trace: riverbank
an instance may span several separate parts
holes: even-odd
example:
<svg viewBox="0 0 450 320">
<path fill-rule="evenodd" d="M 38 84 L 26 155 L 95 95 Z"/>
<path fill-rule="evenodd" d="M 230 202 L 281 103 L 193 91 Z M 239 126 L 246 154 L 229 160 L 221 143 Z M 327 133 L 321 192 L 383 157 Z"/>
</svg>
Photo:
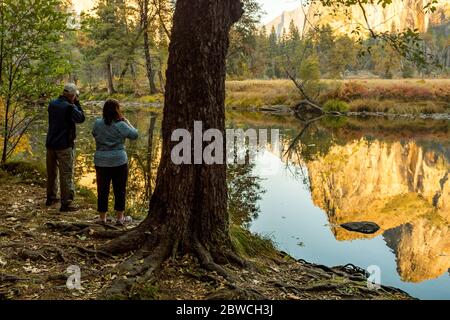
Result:
<svg viewBox="0 0 450 320">
<path fill-rule="evenodd" d="M 349 108 L 348 112 L 359 112 L 402 114 L 421 114 L 446 113 L 450 112 L 450 79 L 434 79 L 430 80 L 412 79 L 393 80 L 375 79 L 359 80 L 322 80 L 320 93 L 317 99 L 319 103 L 324 104 L 329 100 L 338 100 L 346 102 Z M 227 81 L 227 93 L 226 104 L 229 108 L 242 109 L 252 109 L 256 110 L 270 106 L 294 106 L 302 97 L 295 85 L 290 80 L 246 80 L 244 81 Z"/>
<path fill-rule="evenodd" d="M 400 80 L 376 79 L 359 79 L 357 80 L 322 80 L 318 101 L 323 104 L 330 100 L 338 100 L 346 102 L 350 113 L 373 115 L 395 114 L 399 115 L 428 116 L 433 114 L 450 115 L 450 79 L 404 79 Z M 228 110 L 251 111 L 256 111 L 276 108 L 287 110 L 303 98 L 291 80 L 244 80 L 242 81 L 226 81 L 226 106 Z M 111 96 L 122 102 L 125 107 L 129 108 L 152 107 L 157 109 L 162 107 L 164 99 L 162 94 L 137 97 L 131 94 L 115 94 Z M 81 97 L 91 105 L 98 106 L 110 96 L 105 92 L 97 92 L 95 93 L 86 93 Z"/>
<path fill-rule="evenodd" d="M 77 194 L 77 202 L 82 209 L 77 213 L 65 215 L 59 214 L 56 206 L 48 208 L 44 206 L 45 199 L 44 178 L 42 170 L 29 165 L 17 164 L 0 169 L 0 215 L 3 222 L 0 229 L 0 299 L 77 299 L 81 300 L 102 299 L 260 299 L 294 300 L 303 299 L 411 299 L 408 295 L 394 288 L 384 287 L 379 290 L 369 290 L 363 270 L 351 265 L 331 268 L 295 260 L 285 253 L 277 251 L 269 240 L 251 234 L 241 227 L 233 226 L 231 230 L 232 240 L 238 252 L 252 264 L 253 270 L 241 269 L 231 266 L 226 267 L 236 278 L 233 283 L 214 273 L 208 273 L 199 267 L 195 258 L 189 257 L 175 261 L 168 261 L 158 273 L 154 281 L 136 286 L 119 295 L 107 290 L 115 278 L 127 276 L 118 274 L 117 266 L 128 257 L 104 255 L 100 252 L 95 253 L 95 249 L 120 229 L 112 225 L 105 227 L 92 223 L 96 216 L 94 198 L 83 190 Z M 77 265 L 81 268 L 81 290 L 69 290 L 66 286 L 68 266 Z"/>
</svg>

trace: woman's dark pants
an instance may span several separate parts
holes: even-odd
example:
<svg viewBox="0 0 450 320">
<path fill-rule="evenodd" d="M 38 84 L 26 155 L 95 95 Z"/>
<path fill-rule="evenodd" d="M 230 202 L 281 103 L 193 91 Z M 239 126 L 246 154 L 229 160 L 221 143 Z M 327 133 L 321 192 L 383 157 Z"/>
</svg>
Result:
<svg viewBox="0 0 450 320">
<path fill-rule="evenodd" d="M 96 167 L 97 182 L 98 200 L 98 212 L 103 213 L 108 212 L 108 204 L 110 187 L 112 181 L 115 202 L 114 211 L 125 211 L 126 195 L 126 189 L 128 174 L 128 165 L 126 164 L 118 167 Z"/>
</svg>

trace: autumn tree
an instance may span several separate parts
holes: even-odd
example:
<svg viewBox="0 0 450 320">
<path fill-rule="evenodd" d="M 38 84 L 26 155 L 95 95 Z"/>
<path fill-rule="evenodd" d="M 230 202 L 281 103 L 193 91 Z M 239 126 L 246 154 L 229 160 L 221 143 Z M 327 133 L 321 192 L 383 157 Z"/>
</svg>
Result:
<svg viewBox="0 0 450 320">
<path fill-rule="evenodd" d="M 3 117 L 0 121 L 2 148 L 1 160 L 3 164 L 12 154 L 29 127 L 38 115 L 33 108 L 45 105 L 50 95 L 54 93 L 57 86 L 57 80 L 68 72 L 67 56 L 59 50 L 58 44 L 63 35 L 67 30 L 67 17 L 59 0 L 25 0 L 21 1 L 9 0 L 2 0 L 0 4 L 0 113 Z"/>
</svg>

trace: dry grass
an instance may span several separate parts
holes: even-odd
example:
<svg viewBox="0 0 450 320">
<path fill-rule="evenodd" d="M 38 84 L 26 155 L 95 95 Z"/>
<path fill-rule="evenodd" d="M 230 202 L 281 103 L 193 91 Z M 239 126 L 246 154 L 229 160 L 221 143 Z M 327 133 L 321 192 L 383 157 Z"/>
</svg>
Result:
<svg viewBox="0 0 450 320">
<path fill-rule="evenodd" d="M 227 92 L 226 101 L 226 106 L 246 108 L 258 108 L 265 105 L 292 105 L 301 97 L 292 82 L 287 80 L 272 80 L 268 81 L 264 80 L 247 80 L 243 81 L 228 81 L 226 85 Z"/>
<path fill-rule="evenodd" d="M 350 100 L 364 98 L 382 99 L 415 100 L 450 100 L 450 79 L 434 79 L 430 80 L 412 79 L 392 80 L 372 79 L 370 80 L 347 80 L 335 82 L 334 88 L 326 92 L 324 96 L 328 96 L 345 100 Z M 325 81 L 328 84 L 333 82 Z"/>
<path fill-rule="evenodd" d="M 441 101 L 426 100 L 422 101 L 418 100 L 405 101 L 389 99 L 384 100 L 380 99 L 369 98 L 367 99 L 357 99 L 350 101 L 350 110 L 356 112 L 361 112 L 365 111 L 370 112 L 382 112 L 396 114 L 415 114 L 424 113 L 428 114 L 439 113 L 444 113 L 448 112 L 448 105 Z"/>
<path fill-rule="evenodd" d="M 320 102 L 323 103 L 330 99 L 337 99 L 349 102 L 351 111 L 367 111 L 399 113 L 433 113 L 448 112 L 450 99 L 450 79 L 397 79 L 393 80 L 377 79 L 360 79 L 356 80 L 323 80 L 324 89 L 320 97 Z M 226 102 L 227 106 L 245 109 L 258 108 L 265 105 L 292 105 L 302 97 L 291 81 L 287 80 L 246 80 L 242 81 L 227 81 L 227 97 Z"/>
</svg>

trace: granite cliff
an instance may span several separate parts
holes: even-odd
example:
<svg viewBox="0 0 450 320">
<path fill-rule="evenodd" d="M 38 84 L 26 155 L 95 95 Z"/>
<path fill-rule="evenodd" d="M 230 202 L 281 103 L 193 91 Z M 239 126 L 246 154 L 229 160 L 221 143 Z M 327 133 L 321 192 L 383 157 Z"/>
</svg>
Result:
<svg viewBox="0 0 450 320">
<path fill-rule="evenodd" d="M 402 31 L 408 28 L 415 28 L 422 32 L 426 32 L 430 26 L 444 24 L 449 21 L 450 15 L 450 0 L 438 0 L 436 6 L 437 10 L 433 13 L 426 13 L 423 9 L 429 0 L 393 0 L 391 5 L 389 5 L 384 8 L 380 5 L 365 5 L 364 8 L 370 27 L 379 32 L 389 31 L 391 32 Z M 317 26 L 328 24 L 335 30 L 340 33 L 344 34 L 348 33 L 358 25 L 363 27 L 367 27 L 364 17 L 363 11 L 357 6 L 353 6 L 346 12 L 341 12 L 335 16 L 330 8 L 323 7 L 321 4 L 314 3 L 308 7 L 300 7 L 292 11 L 287 11 L 265 26 L 269 33 L 273 26 L 279 36 L 283 33 L 283 29 L 287 31 L 292 20 L 300 31 L 305 30 L 310 30 L 312 25 Z"/>
</svg>

